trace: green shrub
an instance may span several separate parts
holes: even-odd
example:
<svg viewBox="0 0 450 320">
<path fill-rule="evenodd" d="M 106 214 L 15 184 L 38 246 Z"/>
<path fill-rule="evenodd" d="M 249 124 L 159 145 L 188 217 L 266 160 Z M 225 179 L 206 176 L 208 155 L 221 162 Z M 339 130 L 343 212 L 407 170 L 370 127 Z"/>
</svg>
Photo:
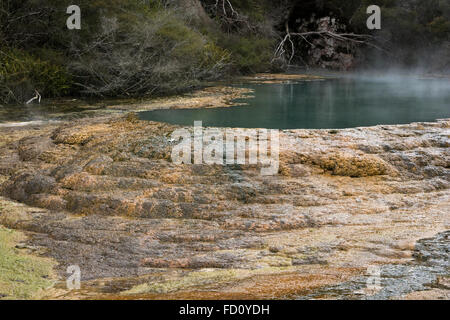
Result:
<svg viewBox="0 0 450 320">
<path fill-rule="evenodd" d="M 101 26 L 88 43 L 79 45 L 74 53 L 75 58 L 69 65 L 69 69 L 74 76 L 82 94 L 105 96 L 138 96 L 154 94 L 163 94 L 183 91 L 197 85 L 203 80 L 211 80 L 220 78 L 227 69 L 229 62 L 229 53 L 213 44 L 207 37 L 185 23 L 177 13 L 167 9 L 161 10 L 154 9 L 141 12 L 126 12 L 107 18 L 102 18 Z"/>
<path fill-rule="evenodd" d="M 0 48 L 0 99 L 5 103 L 10 103 L 14 102 L 22 103 L 34 95 L 35 89 L 44 97 L 53 97 L 67 94 L 71 86 L 70 77 L 64 67 L 50 63 L 28 53 L 18 49 Z"/>
<path fill-rule="evenodd" d="M 432 22 L 430 22 L 427 27 L 428 27 L 429 32 L 430 31 L 434 38 L 439 39 L 449 39 L 450 37 L 450 21 L 444 17 L 443 16 L 435 18 Z"/>
<path fill-rule="evenodd" d="M 271 60 L 273 56 L 273 46 L 274 42 L 273 40 L 254 35 L 255 36 L 242 36 L 230 34 L 231 35 L 224 35 L 223 39 L 220 42 L 222 47 L 231 53 L 231 55 L 234 67 L 241 73 L 250 73 L 266 71 L 271 68 Z"/>
<path fill-rule="evenodd" d="M 231 55 L 229 51 L 218 46 L 212 42 L 208 42 L 204 47 L 202 54 L 202 59 L 201 63 L 203 68 L 209 69 L 217 67 L 217 64 L 226 65 L 230 65 L 232 61 Z"/>
</svg>

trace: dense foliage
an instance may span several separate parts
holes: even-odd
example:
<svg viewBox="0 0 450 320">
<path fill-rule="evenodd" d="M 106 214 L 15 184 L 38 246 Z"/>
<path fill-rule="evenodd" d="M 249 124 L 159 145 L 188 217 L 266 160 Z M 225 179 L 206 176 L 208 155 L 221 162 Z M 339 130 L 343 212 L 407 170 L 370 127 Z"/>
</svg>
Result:
<svg viewBox="0 0 450 320">
<path fill-rule="evenodd" d="M 382 30 L 373 32 L 377 42 L 385 51 L 375 54 L 373 49 L 359 52 L 366 66 L 378 62 L 410 66 L 416 66 L 424 61 L 435 68 L 442 70 L 449 67 L 450 1 L 444 0 L 184 0 L 76 0 L 82 10 L 82 30 L 70 30 L 66 29 L 66 8 L 73 3 L 67 0 L 0 0 L 0 102 L 23 102 L 30 98 L 36 89 L 45 97 L 65 95 L 124 96 L 142 96 L 183 91 L 208 80 L 220 79 L 227 75 L 265 71 L 287 66 L 287 57 L 282 57 L 282 61 L 273 59 L 275 49 L 286 32 L 286 26 L 295 31 L 303 21 L 327 16 L 339 20 L 349 32 L 366 33 L 367 5 L 379 4 L 383 11 Z M 309 41 L 297 41 L 294 62 L 307 61 Z"/>
</svg>

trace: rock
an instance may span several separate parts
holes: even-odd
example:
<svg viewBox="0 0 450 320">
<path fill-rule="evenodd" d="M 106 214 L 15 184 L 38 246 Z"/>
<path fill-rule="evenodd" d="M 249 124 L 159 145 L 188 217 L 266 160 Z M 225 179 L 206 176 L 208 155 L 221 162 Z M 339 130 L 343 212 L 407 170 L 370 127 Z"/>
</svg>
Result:
<svg viewBox="0 0 450 320">
<path fill-rule="evenodd" d="M 244 274 L 241 279 L 232 278 L 230 288 L 220 287 L 213 289 L 222 292 L 242 283 L 257 283 L 250 277 L 273 277 L 273 285 L 283 272 L 290 272 L 288 286 L 279 292 L 298 292 L 298 286 L 330 274 L 336 275 L 320 284 L 340 283 L 342 271 L 349 277 L 358 275 L 370 265 L 407 260 L 415 247 L 415 241 L 448 228 L 450 174 L 448 149 L 442 147 L 448 139 L 448 130 L 440 123 L 421 124 L 425 129 L 417 136 L 417 125 L 390 126 L 336 130 L 286 130 L 280 132 L 280 175 L 261 176 L 256 166 L 176 165 L 168 158 L 172 145 L 168 137 L 178 127 L 158 123 L 108 117 L 81 120 L 56 126 L 43 126 L 35 130 L 24 128 L 12 132 L 0 128 L 8 147 L 1 147 L 0 194 L 34 207 L 0 201 L 0 222 L 31 233 L 29 245 L 47 249 L 47 254 L 61 263 L 57 270 L 62 278 L 66 276 L 64 266 L 70 261 L 79 265 L 86 279 L 109 279 L 115 285 L 101 287 L 102 295 L 120 282 L 148 280 L 156 285 L 170 278 L 183 282 L 188 271 L 206 268 L 223 269 Z M 422 240 L 419 260 L 426 264 L 444 265 L 447 257 L 436 254 L 432 244 Z M 33 146 L 33 136 L 43 140 L 43 145 Z M 245 287 L 257 297 L 262 297 L 259 290 Z M 443 236 L 439 243 L 441 249 L 449 243 Z"/>
<path fill-rule="evenodd" d="M 415 248 L 415 242 L 413 241 L 398 241 L 392 245 L 393 248 L 403 250 L 414 250 Z"/>
<path fill-rule="evenodd" d="M 93 125 L 84 126 L 81 128 L 76 128 L 68 126 L 66 127 L 61 127 L 54 131 L 51 137 L 56 144 L 60 144 L 79 145 L 84 145 L 99 135 L 109 133 L 108 131 L 112 129 L 106 124 L 91 124 Z"/>
<path fill-rule="evenodd" d="M 293 259 L 292 261 L 292 265 L 310 265 L 315 264 L 326 265 L 327 263 L 327 261 L 319 258 L 320 257 L 315 257 L 311 256 L 303 259 Z"/>
<path fill-rule="evenodd" d="M 35 194 L 29 197 L 29 203 L 35 206 L 42 207 L 57 211 L 65 210 L 67 205 L 67 201 L 62 198 L 63 197 L 53 195 L 45 194 Z"/>
<path fill-rule="evenodd" d="M 57 185 L 55 180 L 53 177 L 47 176 L 37 173 L 32 174 L 30 173 L 24 173 L 12 178 L 6 185 L 3 192 L 9 196 L 12 199 L 25 202 L 25 203 L 30 202 L 30 196 L 35 194 L 46 193 L 50 193 L 54 192 Z"/>
<path fill-rule="evenodd" d="M 374 155 L 359 155 L 337 152 L 326 156 L 322 156 L 317 159 L 313 159 L 312 161 L 324 169 L 329 170 L 335 175 L 354 177 L 363 177 L 381 175 L 388 173 L 389 169 L 389 165 L 382 159 Z"/>
<path fill-rule="evenodd" d="M 19 156 L 22 161 L 30 161 L 35 159 L 39 157 L 43 153 L 54 146 L 52 140 L 48 137 L 37 136 L 39 137 L 27 137 L 20 140 L 17 148 Z"/>
<path fill-rule="evenodd" d="M 281 246 L 270 246 L 269 249 L 270 252 L 275 253 L 279 252 L 283 250 L 283 247 Z"/>
<path fill-rule="evenodd" d="M 83 169 L 80 165 L 72 164 L 67 165 L 57 166 L 51 171 L 51 175 L 54 176 L 57 181 L 59 181 L 69 176 L 77 173 L 81 173 Z"/>
<path fill-rule="evenodd" d="M 309 49 L 308 55 L 310 65 L 314 65 L 325 69 L 344 70 L 349 70 L 354 66 L 355 54 L 354 50 L 349 48 L 349 46 L 342 42 L 331 38 L 319 37 L 311 40 L 312 45 Z M 303 24 L 309 26 L 313 25 L 313 31 L 322 32 L 330 32 L 334 33 L 345 32 L 345 26 L 338 23 L 335 18 L 327 17 L 322 17 L 316 20 L 309 21 Z M 309 29 L 301 30 L 305 32 L 309 31 Z"/>
<path fill-rule="evenodd" d="M 113 159 L 110 157 L 105 155 L 101 155 L 92 160 L 87 164 L 86 165 L 83 170 L 94 175 L 100 175 L 104 174 L 104 172 L 105 168 L 110 166 L 113 162 Z"/>
</svg>

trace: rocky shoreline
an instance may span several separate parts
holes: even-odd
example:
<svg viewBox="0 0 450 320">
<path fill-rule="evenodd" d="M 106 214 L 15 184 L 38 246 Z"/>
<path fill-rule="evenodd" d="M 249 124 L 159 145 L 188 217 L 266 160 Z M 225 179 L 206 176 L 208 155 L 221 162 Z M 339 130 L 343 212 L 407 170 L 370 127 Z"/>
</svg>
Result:
<svg viewBox="0 0 450 320">
<path fill-rule="evenodd" d="M 278 298 L 307 295 L 326 287 L 337 285 L 364 274 L 369 266 L 401 265 L 412 261 L 417 241 L 450 230 L 450 119 L 429 123 L 334 130 L 284 130 L 280 132 L 280 170 L 277 176 L 261 176 L 255 166 L 174 165 L 170 160 L 172 142 L 169 136 L 178 126 L 138 120 L 133 114 L 115 114 L 36 126 L 1 128 L 0 149 L 0 224 L 26 233 L 28 239 L 21 249 L 40 248 L 39 252 L 58 262 L 59 284 L 45 291 L 46 298 L 163 299 L 178 298 L 201 299 L 234 298 L 253 299 Z M 199 94 L 183 100 L 154 103 L 153 107 L 211 107 L 230 104 L 238 93 L 223 89 L 223 93 Z M 83 286 L 81 290 L 68 292 L 64 287 L 68 265 L 79 265 L 82 271 Z M 131 110 L 143 110 L 142 104 Z"/>
</svg>

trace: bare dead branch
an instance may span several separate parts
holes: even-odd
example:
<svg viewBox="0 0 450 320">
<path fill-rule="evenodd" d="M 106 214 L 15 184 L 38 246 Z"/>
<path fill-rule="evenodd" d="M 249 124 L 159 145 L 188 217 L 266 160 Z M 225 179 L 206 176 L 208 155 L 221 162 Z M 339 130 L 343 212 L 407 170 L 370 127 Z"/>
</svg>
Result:
<svg viewBox="0 0 450 320">
<path fill-rule="evenodd" d="M 308 37 L 313 36 L 319 36 L 325 38 L 332 38 L 339 41 L 369 46 L 385 52 L 387 51 L 374 43 L 375 38 L 373 36 L 365 34 L 343 33 L 337 33 L 329 31 L 319 31 L 297 32 L 291 33 L 286 22 L 286 34 L 276 48 L 272 62 L 278 59 L 282 59 L 287 52 L 286 48 L 285 50 L 286 45 L 290 46 L 291 50 L 288 60 L 289 65 L 295 55 L 295 47 L 291 37 L 299 37 L 310 45 L 313 46 L 313 45 L 308 39 Z"/>
<path fill-rule="evenodd" d="M 249 30 L 253 31 L 254 27 L 249 23 L 248 17 L 240 13 L 235 9 L 230 0 L 216 0 L 215 3 L 210 10 L 215 16 L 220 17 L 227 26 L 231 26 L 240 23 L 245 25 Z"/>
<path fill-rule="evenodd" d="M 27 105 L 34 101 L 34 100 L 38 100 L 39 104 L 41 101 L 41 96 L 37 90 L 35 90 L 35 96 L 25 103 L 27 104 Z"/>
</svg>

